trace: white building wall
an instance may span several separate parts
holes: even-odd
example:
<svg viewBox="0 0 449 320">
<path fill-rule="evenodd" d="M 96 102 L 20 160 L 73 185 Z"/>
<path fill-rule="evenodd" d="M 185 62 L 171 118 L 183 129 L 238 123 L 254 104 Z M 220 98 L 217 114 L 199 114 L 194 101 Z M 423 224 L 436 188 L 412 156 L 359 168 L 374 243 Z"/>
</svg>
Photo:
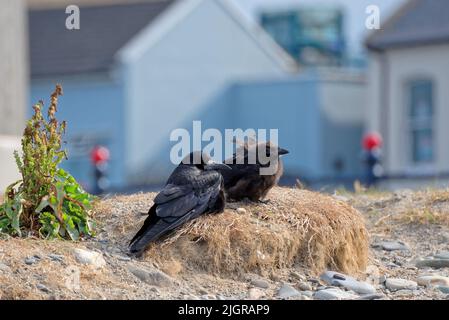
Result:
<svg viewBox="0 0 449 320">
<path fill-rule="evenodd" d="M 173 8 L 161 17 L 161 21 L 156 21 L 155 30 L 149 32 L 148 39 L 143 31 L 136 49 L 123 53 L 125 77 L 126 123 L 129 134 L 126 139 L 127 169 L 133 183 L 144 183 L 150 175 L 153 182 L 163 181 L 167 178 L 165 165 L 169 162 L 169 155 L 159 156 L 156 151 L 174 143 L 169 140 L 170 132 L 184 122 L 186 118 L 196 114 L 218 93 L 235 80 L 266 76 L 273 77 L 284 73 L 279 61 L 262 49 L 259 43 L 252 38 L 237 21 L 235 17 L 228 13 L 219 0 L 195 1 L 184 1 L 183 6 L 197 3 L 196 7 L 183 15 L 181 8 Z M 175 26 L 164 30 L 164 23 L 175 18 Z M 150 46 L 142 49 L 147 41 Z"/>
<path fill-rule="evenodd" d="M 27 74 L 25 29 L 26 23 L 25 7 L 22 0 L 3 0 L 1 4 L 0 13 L 0 121 L 0 194 L 7 185 L 19 179 L 19 175 L 15 165 L 12 152 L 15 149 L 20 149 L 20 140 L 18 137 L 21 133 L 24 127 L 25 118 L 25 106 L 27 99 Z"/>
<path fill-rule="evenodd" d="M 389 135 L 386 139 L 388 148 L 386 155 L 387 170 L 389 174 L 418 173 L 427 174 L 449 172 L 449 127 L 448 123 L 449 117 L 449 44 L 443 44 L 391 50 L 386 52 L 389 69 L 389 94 L 388 98 L 389 112 L 388 127 Z M 424 78 L 431 78 L 434 83 L 434 102 L 435 114 L 434 118 L 435 146 L 435 164 L 423 166 L 414 165 L 411 160 L 411 143 L 407 128 L 407 120 L 408 110 L 406 84 L 409 80 Z M 382 108 L 382 97 L 385 93 L 379 88 L 381 65 L 378 57 L 373 60 L 370 74 L 369 105 L 369 128 L 378 129 L 381 125 L 379 121 Z"/>
</svg>

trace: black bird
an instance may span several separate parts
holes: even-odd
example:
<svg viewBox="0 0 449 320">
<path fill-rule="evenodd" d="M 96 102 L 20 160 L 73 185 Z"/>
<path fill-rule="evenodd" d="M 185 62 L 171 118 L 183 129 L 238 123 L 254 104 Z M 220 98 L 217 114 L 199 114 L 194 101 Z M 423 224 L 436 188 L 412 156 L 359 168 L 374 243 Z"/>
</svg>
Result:
<svg viewBox="0 0 449 320">
<path fill-rule="evenodd" d="M 238 201 L 247 198 L 255 202 L 263 200 L 271 188 L 277 184 L 283 172 L 283 165 L 280 156 L 290 152 L 269 142 L 255 143 L 249 143 L 247 142 L 242 145 L 240 150 L 235 153 L 232 158 L 225 160 L 225 162 L 233 170 L 221 170 L 224 180 L 224 184 L 227 198 Z M 272 174 L 261 174 L 261 169 L 270 167 L 274 169 Z M 261 153 L 265 152 L 264 161 L 259 158 L 259 149 Z"/>
<path fill-rule="evenodd" d="M 223 179 L 218 170 L 223 172 L 230 169 L 227 165 L 219 163 L 215 163 L 204 153 L 198 151 L 192 153 L 183 159 L 182 161 L 170 176 L 165 186 L 159 194 L 155 197 L 153 206 L 149 210 L 148 217 L 145 221 L 143 226 L 132 239 L 129 245 L 130 252 L 136 255 L 140 255 L 146 248 L 150 242 L 155 241 L 183 224 L 204 214 L 222 212 L 225 206 L 225 197 Z"/>
</svg>

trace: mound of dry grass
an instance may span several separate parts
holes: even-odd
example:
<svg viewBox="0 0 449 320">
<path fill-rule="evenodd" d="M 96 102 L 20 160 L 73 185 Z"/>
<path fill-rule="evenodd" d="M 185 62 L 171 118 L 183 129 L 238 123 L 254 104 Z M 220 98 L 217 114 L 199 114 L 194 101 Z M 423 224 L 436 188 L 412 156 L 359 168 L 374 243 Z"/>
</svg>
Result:
<svg viewBox="0 0 449 320">
<path fill-rule="evenodd" d="M 284 188 L 276 188 L 269 193 L 270 202 L 266 204 L 244 203 L 230 203 L 223 214 L 204 216 L 185 225 L 163 241 L 150 246 L 143 258 L 165 266 L 179 262 L 183 267 L 203 270 L 207 272 L 224 273 L 258 272 L 262 274 L 272 271 L 277 268 L 289 267 L 296 265 L 307 268 L 317 273 L 329 268 L 348 273 L 356 273 L 365 269 L 368 255 L 368 235 L 363 218 L 358 211 L 343 202 L 334 199 L 328 196 L 304 190 Z M 112 239 L 124 248 L 132 236 L 140 227 L 145 217 L 140 213 L 147 211 L 155 194 L 138 194 L 138 195 L 114 197 L 103 201 L 96 208 L 96 216 Z M 246 210 L 235 210 L 240 207 Z"/>
</svg>

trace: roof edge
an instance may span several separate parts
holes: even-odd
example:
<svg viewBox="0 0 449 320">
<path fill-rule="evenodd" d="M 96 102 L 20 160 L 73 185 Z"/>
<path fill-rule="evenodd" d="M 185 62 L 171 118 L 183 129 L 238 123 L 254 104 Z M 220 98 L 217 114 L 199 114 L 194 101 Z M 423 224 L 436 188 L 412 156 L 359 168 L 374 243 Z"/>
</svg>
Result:
<svg viewBox="0 0 449 320">
<path fill-rule="evenodd" d="M 405 14 L 421 0 L 408 0 L 400 6 L 385 22 L 381 27 L 381 28 L 370 33 L 366 38 L 364 42 L 365 47 L 370 50 L 375 51 L 382 51 L 386 49 L 373 43 L 375 38 L 376 37 L 387 31 L 388 28 Z"/>
<path fill-rule="evenodd" d="M 150 48 L 160 40 L 166 34 L 171 30 L 186 17 L 200 4 L 205 0 L 178 0 L 173 3 L 156 17 L 156 18 L 137 33 L 120 49 L 115 54 L 114 59 L 120 63 L 125 63 L 134 59 Z"/>
<path fill-rule="evenodd" d="M 141 30 L 124 45 L 115 55 L 115 60 L 122 64 L 135 59 L 159 41 L 167 33 L 196 9 L 199 5 L 205 1 L 213 1 L 217 4 L 256 42 L 263 51 L 285 71 L 290 72 L 297 72 L 299 67 L 295 60 L 283 49 L 257 24 L 252 26 L 235 5 L 228 0 L 183 0 L 175 2 L 158 16 L 154 21 Z"/>
<path fill-rule="evenodd" d="M 257 23 L 251 24 L 250 22 L 230 0 L 215 0 L 241 27 L 260 47 L 266 54 L 286 71 L 289 72 L 297 72 L 299 68 L 298 64 L 266 31 Z"/>
</svg>

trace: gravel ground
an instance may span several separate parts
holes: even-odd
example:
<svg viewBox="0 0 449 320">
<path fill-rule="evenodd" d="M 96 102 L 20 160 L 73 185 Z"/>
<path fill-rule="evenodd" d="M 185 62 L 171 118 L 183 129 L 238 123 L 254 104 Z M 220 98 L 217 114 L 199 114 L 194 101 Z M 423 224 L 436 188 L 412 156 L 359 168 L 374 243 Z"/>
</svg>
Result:
<svg viewBox="0 0 449 320">
<path fill-rule="evenodd" d="M 364 215 L 370 235 L 370 250 L 369 265 L 365 273 L 353 275 L 333 274 L 330 269 L 321 276 L 299 267 L 280 269 L 265 275 L 247 273 L 229 276 L 206 273 L 180 266 L 176 261 L 162 266 L 147 260 L 130 259 L 126 254 L 125 247 L 116 243 L 105 225 L 97 238 L 74 244 L 63 241 L 44 241 L 36 239 L 14 239 L 4 236 L 0 243 L 0 299 L 290 299 L 294 300 L 327 299 L 449 299 L 449 192 L 445 190 L 431 190 L 416 192 L 406 191 L 392 193 L 368 192 L 351 193 L 339 192 L 332 196 L 353 206 Z M 146 194 L 127 196 L 134 212 L 146 212 L 152 195 Z M 112 213 L 112 219 L 119 219 L 119 215 Z M 123 208 L 118 207 L 114 209 L 118 212 Z M 234 203 L 232 207 L 240 207 Z"/>
</svg>

